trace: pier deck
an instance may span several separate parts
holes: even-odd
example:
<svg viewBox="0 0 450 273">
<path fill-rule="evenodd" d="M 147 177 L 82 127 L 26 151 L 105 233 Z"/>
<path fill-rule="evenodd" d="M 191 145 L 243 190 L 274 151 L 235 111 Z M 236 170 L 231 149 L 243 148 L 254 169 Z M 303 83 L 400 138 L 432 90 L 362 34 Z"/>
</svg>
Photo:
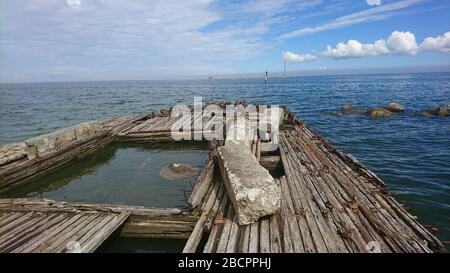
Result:
<svg viewBox="0 0 450 273">
<path fill-rule="evenodd" d="M 285 112 L 280 129 L 280 144 L 276 154 L 269 155 L 272 164 L 282 170 L 274 178 L 281 188 L 281 209 L 273 215 L 265 217 L 250 225 L 239 226 L 218 168 L 216 147 L 224 144 L 219 141 L 211 141 L 208 159 L 198 178 L 188 202 L 189 213 L 175 209 L 101 209 L 88 206 L 77 206 L 70 204 L 49 207 L 48 202 L 32 201 L 33 205 L 18 205 L 21 199 L 10 199 L 0 200 L 0 251 L 5 252 L 65 252 L 69 241 L 81 241 L 81 249 L 86 252 L 94 251 L 114 230 L 121 226 L 123 236 L 155 238 L 188 238 L 183 252 L 339 252 L 430 252 L 443 250 L 443 244 L 389 194 L 384 183 L 373 173 L 361 164 L 352 156 L 335 149 L 289 112 Z M 97 150 L 114 141 L 153 142 L 172 142 L 170 128 L 178 120 L 170 116 L 170 110 L 145 115 L 116 117 L 101 123 L 107 131 L 88 140 L 71 144 L 60 151 L 40 158 L 27 159 L 23 150 L 8 153 L 8 162 L 0 166 L 0 192 L 5 192 L 28 183 L 72 161 Z M 259 138 L 253 142 L 251 150 L 262 164 L 267 155 L 261 153 L 263 142 Z M 208 127 L 209 118 L 204 118 L 201 128 L 192 127 L 192 135 Z M 193 126 L 202 117 L 194 115 L 191 120 Z"/>
<path fill-rule="evenodd" d="M 20 199 L 0 199 L 0 252 L 26 253 L 37 252 L 51 253 L 58 252 L 93 252 L 130 216 L 130 211 L 115 212 L 91 208 L 82 210 L 65 203 L 37 201 L 24 201 Z"/>
<path fill-rule="evenodd" d="M 333 148 L 318 135 L 311 132 L 304 124 L 296 119 L 294 123 L 281 129 L 280 155 L 285 174 L 276 180 L 282 189 L 281 211 L 272 216 L 266 217 L 253 224 L 245 226 L 238 225 L 221 179 L 217 177 L 196 186 L 210 189 L 202 191 L 203 197 L 195 196 L 194 206 L 202 212 L 199 220 L 183 252 L 269 252 L 273 253 L 284 252 L 310 253 L 317 252 L 345 253 L 350 252 L 431 252 L 442 248 L 441 242 L 427 230 L 392 197 L 388 194 L 384 183 L 374 174 L 351 157 Z M 202 236 L 208 237 L 205 245 L 200 244 Z"/>
</svg>

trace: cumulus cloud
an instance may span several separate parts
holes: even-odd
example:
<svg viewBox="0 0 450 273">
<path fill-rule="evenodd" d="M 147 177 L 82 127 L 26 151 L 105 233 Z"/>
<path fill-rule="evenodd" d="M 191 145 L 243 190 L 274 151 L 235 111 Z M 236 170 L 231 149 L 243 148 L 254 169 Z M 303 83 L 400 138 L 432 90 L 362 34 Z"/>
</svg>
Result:
<svg viewBox="0 0 450 273">
<path fill-rule="evenodd" d="M 419 48 L 417 44 L 416 39 L 414 34 L 408 31 L 406 32 L 395 31 L 388 37 L 387 42 L 388 46 L 391 51 L 395 53 L 402 54 L 411 54 L 413 55 L 417 53 Z"/>
<path fill-rule="evenodd" d="M 309 53 L 305 54 L 297 54 L 287 51 L 282 53 L 282 59 L 289 62 L 302 62 L 315 60 L 317 57 L 316 55 L 310 54 Z"/>
<path fill-rule="evenodd" d="M 424 40 L 421 44 L 419 48 L 421 51 L 425 51 L 432 50 L 443 52 L 450 52 L 450 32 L 446 32 L 446 33 L 440 36 L 436 37 L 429 37 Z"/>
<path fill-rule="evenodd" d="M 332 46 L 328 45 L 325 51 L 322 52 L 322 55 L 336 59 L 351 58 L 357 58 L 387 54 L 414 55 L 420 53 L 418 52 L 428 51 L 450 52 L 450 31 L 438 37 L 428 37 L 419 45 L 417 42 L 414 34 L 408 31 L 404 32 L 398 31 L 393 31 L 387 39 L 388 40 L 382 39 L 378 40 L 372 44 L 363 44 L 356 40 L 350 40 L 346 42 L 340 42 L 333 48 Z"/>
<path fill-rule="evenodd" d="M 376 5 L 381 5 L 381 0 L 367 0 L 367 2 L 366 0 L 367 4 L 371 6 Z"/>
<path fill-rule="evenodd" d="M 374 56 L 389 53 L 389 49 L 387 47 L 385 40 L 381 39 L 372 44 L 363 44 L 356 40 L 350 40 L 346 43 L 338 43 L 334 49 L 328 44 L 326 51 L 323 52 L 323 55 L 339 59 L 340 58 L 354 58 L 370 56 Z"/>
</svg>

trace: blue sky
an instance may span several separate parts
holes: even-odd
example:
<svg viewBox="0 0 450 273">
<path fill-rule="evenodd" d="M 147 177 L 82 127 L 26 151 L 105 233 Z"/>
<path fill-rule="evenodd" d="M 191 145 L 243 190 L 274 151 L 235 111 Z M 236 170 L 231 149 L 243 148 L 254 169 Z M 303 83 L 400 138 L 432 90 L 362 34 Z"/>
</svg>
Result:
<svg viewBox="0 0 450 273">
<path fill-rule="evenodd" d="M 288 70 L 314 70 L 376 68 L 400 66 L 450 66 L 450 1 L 446 0 L 284 0 L 217 1 L 205 0 L 173 1 L 167 0 L 0 0 L 0 82 L 153 79 L 163 79 L 209 75 L 249 73 L 263 71 L 282 71 L 286 60 Z"/>
</svg>

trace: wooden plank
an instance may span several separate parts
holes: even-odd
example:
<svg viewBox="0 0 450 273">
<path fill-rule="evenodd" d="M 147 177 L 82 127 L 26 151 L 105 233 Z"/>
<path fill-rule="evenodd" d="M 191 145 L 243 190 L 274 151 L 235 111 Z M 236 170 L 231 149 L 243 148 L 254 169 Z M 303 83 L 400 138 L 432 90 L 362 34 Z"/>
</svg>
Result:
<svg viewBox="0 0 450 273">
<path fill-rule="evenodd" d="M 260 244 L 259 237 L 260 237 L 259 233 L 259 229 L 260 221 L 250 224 L 250 231 L 248 249 L 248 253 L 258 253 L 259 251 L 259 242 Z"/>
<path fill-rule="evenodd" d="M 259 243 L 260 247 L 259 251 L 262 253 L 270 253 L 271 250 L 270 245 L 270 223 L 268 218 L 266 216 L 264 219 L 260 220 L 260 230 Z"/>
<path fill-rule="evenodd" d="M 115 215 L 112 221 L 109 222 L 108 225 L 102 227 L 101 231 L 97 232 L 90 238 L 88 243 L 82 245 L 82 252 L 92 252 L 96 250 L 118 227 L 123 224 L 125 220 L 129 217 L 130 213 L 129 211 L 125 211 L 117 215 Z"/>
<path fill-rule="evenodd" d="M 221 201 L 218 208 L 218 212 L 215 218 L 212 223 L 212 227 L 206 244 L 205 245 L 203 252 L 206 253 L 210 253 L 214 252 L 217 248 L 217 245 L 220 239 L 220 235 L 222 231 L 225 221 L 224 217 L 226 212 L 231 204 L 230 203 L 227 195 L 223 194 Z"/>
<path fill-rule="evenodd" d="M 9 252 L 16 252 L 16 249 L 21 247 L 25 247 L 29 245 L 31 241 L 31 239 L 36 237 L 36 236 L 52 226 L 57 224 L 63 220 L 67 216 L 64 214 L 53 214 L 48 217 L 47 218 L 45 222 L 40 225 L 34 225 L 32 229 L 29 232 L 22 234 L 23 236 L 14 238 L 14 242 L 10 245 L 7 247 L 9 248 L 4 251 Z"/>
<path fill-rule="evenodd" d="M 205 225 L 211 213 L 215 213 L 211 209 L 214 205 L 215 202 L 220 202 L 220 198 L 224 191 L 224 187 L 223 183 L 214 183 L 214 187 L 208 199 L 200 217 L 196 225 L 183 250 L 184 253 L 192 253 L 196 251 L 205 230 Z M 219 195 L 219 201 L 217 199 Z"/>
</svg>

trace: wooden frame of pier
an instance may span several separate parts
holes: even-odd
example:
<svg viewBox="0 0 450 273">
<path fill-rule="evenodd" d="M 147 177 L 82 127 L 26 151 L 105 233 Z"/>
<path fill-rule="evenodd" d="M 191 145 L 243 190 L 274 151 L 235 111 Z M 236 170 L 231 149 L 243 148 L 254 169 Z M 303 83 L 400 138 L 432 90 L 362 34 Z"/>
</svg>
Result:
<svg viewBox="0 0 450 273">
<path fill-rule="evenodd" d="M 115 232 L 120 232 L 121 236 L 144 238 L 170 238 L 187 239 L 183 252 L 293 252 L 297 253 L 326 252 L 340 253 L 357 252 L 430 252 L 443 250 L 443 244 L 389 194 L 383 181 L 360 163 L 352 156 L 335 149 L 290 112 L 285 111 L 280 129 L 279 150 L 268 153 L 264 148 L 265 142 L 258 138 L 254 140 L 250 148 L 262 165 L 277 174 L 275 180 L 282 189 L 281 209 L 276 213 L 244 227 L 238 225 L 219 170 L 216 149 L 222 141 L 210 141 L 208 157 L 189 198 L 186 209 L 154 208 L 89 204 L 72 204 L 49 200 L 25 199 L 0 199 L 0 252 L 92 252 L 105 240 Z M 89 139 L 71 145 L 51 155 L 30 159 L 24 156 L 0 166 L 0 193 L 5 193 L 29 183 L 98 150 L 115 141 L 152 142 L 172 142 L 170 128 L 180 118 L 170 116 L 170 110 L 162 110 L 146 115 L 122 116 L 103 121 L 104 132 Z M 196 119 L 202 118 L 202 128 L 193 127 L 192 134 L 201 133 L 211 119 L 194 114 L 191 121 L 194 126 Z M 72 242 L 80 242 L 73 249 L 67 246 Z"/>
</svg>

